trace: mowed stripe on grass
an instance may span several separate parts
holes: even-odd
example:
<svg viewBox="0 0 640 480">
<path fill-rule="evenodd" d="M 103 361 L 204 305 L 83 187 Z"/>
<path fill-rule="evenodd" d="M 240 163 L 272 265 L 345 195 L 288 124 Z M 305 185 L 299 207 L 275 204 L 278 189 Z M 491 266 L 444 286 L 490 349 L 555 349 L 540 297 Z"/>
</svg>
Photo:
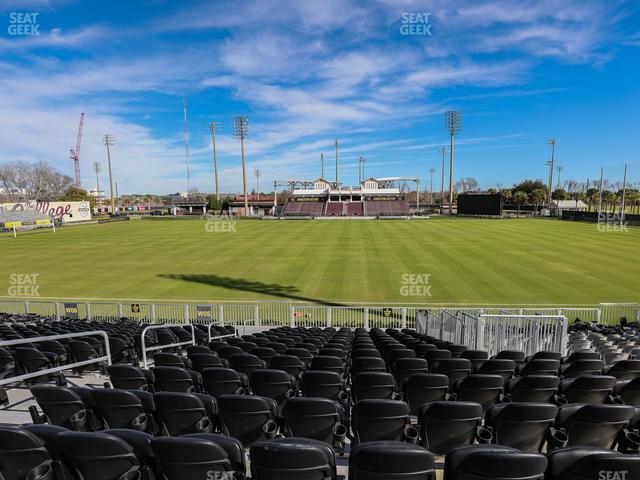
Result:
<svg viewBox="0 0 640 480">
<path fill-rule="evenodd" d="M 243 300 L 291 298 L 300 301 L 339 302 L 588 304 L 602 302 L 638 301 L 640 289 L 640 229 L 631 227 L 625 232 L 601 232 L 592 224 L 532 219 L 488 220 L 466 219 L 440 219 L 401 221 L 238 221 L 234 233 L 207 232 L 204 221 L 162 219 L 63 228 L 54 234 L 50 232 L 23 233 L 16 239 L 0 236 L 0 288 L 7 293 L 11 273 L 37 273 L 41 297 L 80 298 Z M 431 296 L 404 296 L 401 286 L 404 274 L 429 275 Z"/>
</svg>

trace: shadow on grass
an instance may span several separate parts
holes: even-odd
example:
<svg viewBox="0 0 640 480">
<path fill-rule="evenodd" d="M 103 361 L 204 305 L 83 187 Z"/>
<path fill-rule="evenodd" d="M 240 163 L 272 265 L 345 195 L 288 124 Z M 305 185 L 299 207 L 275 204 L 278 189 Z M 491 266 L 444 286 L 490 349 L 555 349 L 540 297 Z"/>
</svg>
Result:
<svg viewBox="0 0 640 480">
<path fill-rule="evenodd" d="M 277 297 L 289 300 L 295 300 L 330 306 L 341 306 L 340 304 L 302 296 L 297 288 L 293 286 L 286 286 L 274 283 L 266 283 L 258 281 L 252 281 L 235 278 L 219 276 L 211 274 L 161 274 L 159 277 L 196 283 L 232 290 L 250 292 Z"/>
</svg>

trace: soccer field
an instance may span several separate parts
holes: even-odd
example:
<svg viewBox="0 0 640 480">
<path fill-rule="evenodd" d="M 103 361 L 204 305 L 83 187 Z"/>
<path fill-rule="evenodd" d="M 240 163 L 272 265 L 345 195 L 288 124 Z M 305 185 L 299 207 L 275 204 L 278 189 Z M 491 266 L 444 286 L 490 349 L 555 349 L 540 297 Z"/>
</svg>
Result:
<svg viewBox="0 0 640 480">
<path fill-rule="evenodd" d="M 7 235 L 0 236 L 0 287 L 6 297 L 12 273 L 38 274 L 39 295 L 48 298 L 99 298 L 220 301 L 225 300 L 287 299 L 314 302 L 336 302 L 581 304 L 639 301 L 640 283 L 640 229 L 631 227 L 625 232 L 598 232 L 596 225 L 548 220 L 516 219 L 495 220 L 447 219 L 400 221 L 240 221 L 234 224 L 235 232 L 207 231 L 204 220 L 152 219 L 65 228 L 52 232 L 22 233 L 15 239 Z"/>
</svg>

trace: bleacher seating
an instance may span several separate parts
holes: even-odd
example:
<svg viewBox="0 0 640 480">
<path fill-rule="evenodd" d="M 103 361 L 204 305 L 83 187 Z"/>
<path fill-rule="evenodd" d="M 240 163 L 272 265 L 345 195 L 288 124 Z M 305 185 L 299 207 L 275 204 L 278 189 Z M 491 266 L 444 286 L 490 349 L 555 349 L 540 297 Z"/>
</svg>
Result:
<svg viewBox="0 0 640 480">
<path fill-rule="evenodd" d="M 383 216 L 407 216 L 411 213 L 407 202 L 402 200 L 369 200 L 364 202 L 364 214 L 367 216 L 372 216 L 376 217 Z"/>
<path fill-rule="evenodd" d="M 284 207 L 282 213 L 283 216 L 311 216 L 313 217 L 322 216 L 323 214 L 325 203 L 323 202 L 306 202 L 303 201 L 299 202 L 287 202 Z"/>
<path fill-rule="evenodd" d="M 350 202 L 347 206 L 347 215 L 352 216 L 363 216 L 364 212 L 363 206 L 362 202 Z"/>
<path fill-rule="evenodd" d="M 344 211 L 344 204 L 341 202 L 329 202 L 327 203 L 326 214 L 328 216 L 342 216 Z"/>
<path fill-rule="evenodd" d="M 30 385 L 40 409 L 30 408 L 34 425 L 0 427 L 0 474 L 6 479 L 88 480 L 99 467 L 101 479 L 174 479 L 205 471 L 236 472 L 233 478 L 272 479 L 338 479 L 336 456 L 350 450 L 349 478 L 381 479 L 386 478 L 435 479 L 434 455 L 445 455 L 444 478 L 451 480 L 477 478 L 524 479 L 599 479 L 597 469 L 628 471 L 626 480 L 640 478 L 640 370 L 632 353 L 640 339 L 640 326 L 608 327 L 576 323 L 570 331 L 567 356 L 542 351 L 528 358 L 520 351 L 503 351 L 492 357 L 412 330 L 279 327 L 245 336 L 216 339 L 209 343 L 202 325 L 198 327 L 197 345 L 156 352 L 151 370 L 139 369 L 141 324 L 131 321 L 52 321 L 33 316 L 5 316 L 0 325 L 0 339 L 26 338 L 100 329 L 123 341 L 128 353 L 107 370 L 111 381 L 104 387 L 65 388 L 43 375 Z M 87 352 L 61 340 L 55 345 L 6 346 L 0 354 L 4 376 L 41 369 L 80 358 Z M 166 345 L 184 337 L 187 331 L 179 326 L 149 331 L 149 345 Z M 96 336 L 83 342 L 98 356 L 103 346 Z M 248 468 L 242 451 L 247 449 L 252 464 Z M 231 331 L 224 327 L 215 327 L 220 334 Z"/>
</svg>

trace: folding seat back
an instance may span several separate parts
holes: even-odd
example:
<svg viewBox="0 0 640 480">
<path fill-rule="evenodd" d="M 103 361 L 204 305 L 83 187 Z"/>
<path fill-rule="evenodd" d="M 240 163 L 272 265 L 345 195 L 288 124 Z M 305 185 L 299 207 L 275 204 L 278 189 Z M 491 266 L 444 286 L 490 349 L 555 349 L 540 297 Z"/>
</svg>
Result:
<svg viewBox="0 0 640 480">
<path fill-rule="evenodd" d="M 0 426 L 0 477 L 4 480 L 54 480 L 53 465 L 53 460 L 45 445 L 44 441 L 32 433 L 16 427 L 6 426 Z"/>
<path fill-rule="evenodd" d="M 504 378 L 499 375 L 477 374 L 466 376 L 456 387 L 457 400 L 475 402 L 481 404 L 484 410 L 498 402 L 504 391 Z"/>
<path fill-rule="evenodd" d="M 451 351 L 444 349 L 438 349 L 425 352 L 424 357 L 427 361 L 431 372 L 436 372 L 439 364 L 441 360 L 447 359 L 451 359 L 452 357 Z"/>
<path fill-rule="evenodd" d="M 49 386 L 33 386 L 29 389 L 42 410 L 48 422 L 48 423 L 66 428 L 70 430 L 81 431 L 90 431 L 92 427 L 91 413 L 88 407 L 78 393 L 69 388 Z"/>
<path fill-rule="evenodd" d="M 34 348 L 18 347 L 14 351 L 15 360 L 26 373 L 31 373 L 54 367 L 53 357 L 48 357 L 38 350 Z"/>
<path fill-rule="evenodd" d="M 598 352 L 587 350 L 584 351 L 575 351 L 563 360 L 562 364 L 569 364 L 579 360 L 599 360 L 600 356 Z"/>
<path fill-rule="evenodd" d="M 188 364 L 185 362 L 189 359 L 177 355 L 172 353 L 162 352 L 158 352 L 153 355 L 154 366 L 165 366 L 183 368 L 188 368 Z"/>
<path fill-rule="evenodd" d="M 483 410 L 481 405 L 477 403 L 460 401 L 456 402 L 437 401 L 432 403 L 423 405 L 418 415 L 418 422 L 422 431 L 423 446 L 434 453 L 442 455 L 457 446 L 473 444 L 482 421 Z"/>
<path fill-rule="evenodd" d="M 636 379 L 632 380 L 626 380 L 618 381 L 614 390 L 614 394 L 618 396 L 623 400 L 625 404 L 630 405 L 637 407 L 640 407 L 640 379 Z"/>
<path fill-rule="evenodd" d="M 434 373 L 446 374 L 449 379 L 450 387 L 453 387 L 456 383 L 460 381 L 470 374 L 471 370 L 471 364 L 469 360 L 460 358 L 451 358 L 447 359 L 443 359 L 439 361 L 438 365 L 435 369 Z"/>
<path fill-rule="evenodd" d="M 335 372 L 341 375 L 345 374 L 346 365 L 344 361 L 338 357 L 332 356 L 322 356 L 320 355 L 313 358 L 310 365 L 310 369 L 315 370 L 330 371 Z"/>
<path fill-rule="evenodd" d="M 465 350 L 460 354 L 460 358 L 464 358 L 470 360 L 471 364 L 472 373 L 475 373 L 484 362 L 489 359 L 489 355 L 487 351 L 481 350 Z"/>
<path fill-rule="evenodd" d="M 556 421 L 556 426 L 564 429 L 568 439 L 567 446 L 588 446 L 611 449 L 615 445 L 622 430 L 627 425 L 634 414 L 634 408 L 630 406 L 620 405 L 576 404 L 560 406 Z"/>
<path fill-rule="evenodd" d="M 514 374 L 515 369 L 516 365 L 514 361 L 510 359 L 497 359 L 493 358 L 495 359 L 490 359 L 483 363 L 478 370 L 478 373 L 489 374 L 495 374 L 503 376 L 505 381 L 510 379 Z"/>
<path fill-rule="evenodd" d="M 275 369 L 282 370 L 295 377 L 299 377 L 305 369 L 305 365 L 303 361 L 296 356 L 292 355 L 279 355 L 271 359 L 271 368 Z"/>
<path fill-rule="evenodd" d="M 422 447 L 406 443 L 379 441 L 358 445 L 351 451 L 349 458 L 349 480 L 384 480 L 391 479 L 414 480 L 436 480 L 435 464 L 433 455 Z"/>
<path fill-rule="evenodd" d="M 587 375 L 601 375 L 604 368 L 604 362 L 601 360 L 577 360 L 569 364 L 563 365 L 560 370 L 560 375 L 566 378 L 570 378 Z"/>
<path fill-rule="evenodd" d="M 187 434 L 179 437 L 159 437 L 152 440 L 151 445 L 160 470 L 167 480 L 197 479 L 230 478 L 241 480 L 245 478 L 246 469 L 244 449 L 241 443 L 233 438 L 211 433 Z M 217 476 L 215 472 L 224 472 Z"/>
<path fill-rule="evenodd" d="M 366 399 L 397 399 L 396 386 L 394 378 L 391 374 L 382 372 L 363 372 L 355 375 L 352 384 L 352 393 L 354 402 Z"/>
<path fill-rule="evenodd" d="M 202 371 L 203 385 L 204 390 L 210 395 L 216 398 L 225 394 L 241 394 L 246 392 L 248 388 L 248 380 L 246 375 L 239 373 L 232 369 L 219 367 L 206 368 Z"/>
<path fill-rule="evenodd" d="M 557 375 L 560 367 L 560 360 L 552 359 L 537 358 L 531 360 L 523 365 L 518 369 L 519 375 L 523 376 L 532 375 Z"/>
<path fill-rule="evenodd" d="M 397 387 L 401 389 L 405 380 L 413 375 L 421 373 L 428 373 L 428 365 L 426 360 L 421 358 L 404 358 L 397 361 L 392 368 L 392 372 L 395 378 Z"/>
<path fill-rule="evenodd" d="M 218 348 L 216 352 L 220 358 L 225 358 L 223 359 L 229 360 L 232 355 L 244 353 L 242 349 L 237 346 L 228 345 L 224 346 Z"/>
<path fill-rule="evenodd" d="M 103 432 L 86 433 L 72 432 L 63 432 L 56 437 L 57 441 L 74 468 L 75 476 L 81 480 L 94 480 L 98 471 L 100 480 L 112 480 L 150 478 L 151 470 L 145 463 L 144 459 L 136 453 L 136 449 L 128 442 L 116 435 L 117 431 L 107 431 Z M 142 432 L 129 431 L 129 436 L 139 435 L 146 436 L 146 442 L 150 443 L 151 437 Z"/>
<path fill-rule="evenodd" d="M 392 350 L 387 353 L 386 358 L 387 363 L 393 368 L 396 362 L 401 359 L 412 358 L 417 358 L 414 350 L 403 348 L 399 349 Z"/>
<path fill-rule="evenodd" d="M 609 450 L 591 447 L 572 447 L 552 451 L 548 455 L 549 465 L 547 471 L 547 480 L 583 480 L 593 478 L 612 480 L 628 480 L 640 478 L 640 455 L 635 454 L 623 454 Z"/>
<path fill-rule="evenodd" d="M 60 364 L 64 364 L 68 362 L 69 355 L 68 351 L 63 344 L 58 341 L 54 340 L 49 340 L 47 341 L 38 342 L 38 349 L 43 352 L 48 352 L 52 353 L 56 355 Z M 113 356 L 113 350 L 112 353 Z"/>
<path fill-rule="evenodd" d="M 611 376 L 597 375 L 589 375 L 572 378 L 562 381 L 558 392 L 565 397 L 567 403 L 604 403 L 613 392 L 616 382 L 616 378 Z"/>
<path fill-rule="evenodd" d="M 548 462 L 544 455 L 536 453 L 524 453 L 509 447 L 497 445 L 469 445 L 452 450 L 445 459 L 445 480 L 544 480 Z"/>
<path fill-rule="evenodd" d="M 323 398 L 298 397 L 287 400 L 283 408 L 284 436 L 292 437 L 310 438 L 333 445 L 343 443 L 347 433 L 346 428 L 343 424 L 344 420 L 344 414 L 342 406 L 337 402 Z"/>
<path fill-rule="evenodd" d="M 302 376 L 302 391 L 304 396 L 309 397 L 316 397 L 327 398 L 333 400 L 345 400 L 347 396 L 342 378 L 338 373 L 325 371 L 306 370 Z"/>
<path fill-rule="evenodd" d="M 293 378 L 286 371 L 271 369 L 255 370 L 251 377 L 251 382 L 253 394 L 274 399 L 280 405 L 287 399 L 296 396 L 296 391 Z"/>
<path fill-rule="evenodd" d="M 107 369 L 111 383 L 114 388 L 133 390 L 153 391 L 155 387 L 155 378 L 152 371 L 138 368 L 131 365 L 109 365 Z"/>
<path fill-rule="evenodd" d="M 260 369 L 266 368 L 265 363 L 261 359 L 254 355 L 245 353 L 232 355 L 229 359 L 229 366 L 238 372 L 243 373 L 250 378 L 253 371 Z"/>
<path fill-rule="evenodd" d="M 276 351 L 269 347 L 265 346 L 263 347 L 259 347 L 253 350 L 252 350 L 251 354 L 256 356 L 265 363 L 265 368 L 269 368 L 271 359 L 278 355 Z"/>
<path fill-rule="evenodd" d="M 220 426 L 223 433 L 239 440 L 246 448 L 258 441 L 274 438 L 277 432 L 277 427 L 275 420 L 277 413 L 277 404 L 273 399 L 257 396 L 223 395 L 217 399 Z"/>
<path fill-rule="evenodd" d="M 74 340 L 69 342 L 68 346 L 71 356 L 75 362 L 80 362 L 95 359 L 99 357 L 100 353 L 95 346 L 90 343 L 89 338 L 85 340 Z"/>
<path fill-rule="evenodd" d="M 313 356 L 317 355 L 319 351 L 318 347 L 312 343 L 306 342 L 301 342 L 296 345 L 297 348 L 306 350 Z"/>
<path fill-rule="evenodd" d="M 529 358 L 524 360 L 527 362 L 527 363 L 532 360 L 541 359 L 551 359 L 561 361 L 562 359 L 562 355 L 560 352 L 550 351 L 538 351 L 533 355 Z"/>
<path fill-rule="evenodd" d="M 354 405 L 352 417 L 353 442 L 357 444 L 373 441 L 384 440 L 399 441 L 404 440 L 416 442 L 418 434 L 410 424 L 409 407 L 405 402 L 394 400 L 378 400 L 370 399 L 360 401 Z"/>
<path fill-rule="evenodd" d="M 352 375 L 356 375 L 358 373 L 370 371 L 373 372 L 386 372 L 386 365 L 383 359 L 379 357 L 357 357 L 352 359 L 352 365 L 351 369 Z"/>
<path fill-rule="evenodd" d="M 250 451 L 251 475 L 252 480 L 337 480 L 335 455 L 331 447 L 323 443 L 311 439 L 297 438 L 283 438 L 279 439 L 261 442 L 253 446 Z"/>
<path fill-rule="evenodd" d="M 363 357 L 381 358 L 381 353 L 372 345 L 367 348 L 358 348 L 353 350 L 352 355 L 352 359 Z"/>
<path fill-rule="evenodd" d="M 183 368 L 167 366 L 162 366 L 153 368 L 155 380 L 156 390 L 160 391 L 179 392 L 183 392 L 187 393 L 196 391 L 196 382 L 194 382 L 194 372 L 189 372 Z"/>
<path fill-rule="evenodd" d="M 525 354 L 523 351 L 513 350 L 505 350 L 500 352 L 493 358 L 500 359 L 507 359 L 512 360 L 518 365 L 524 363 L 525 358 Z"/>
<path fill-rule="evenodd" d="M 606 371 L 606 375 L 614 376 L 619 380 L 632 380 L 640 377 L 640 360 L 630 360 L 622 360 L 617 362 Z"/>
<path fill-rule="evenodd" d="M 531 375 L 526 377 L 520 377 L 509 380 L 506 384 L 506 391 L 512 402 L 535 402 L 546 403 L 553 402 L 558 390 L 561 379 L 557 376 L 539 375 Z"/>
<path fill-rule="evenodd" d="M 158 414 L 167 433 L 172 436 L 177 436 L 192 433 L 208 433 L 213 431 L 215 425 L 217 412 L 216 402 L 214 398 L 206 395 L 170 392 L 157 392 L 153 397 Z"/>
<path fill-rule="evenodd" d="M 189 358 L 192 364 L 193 370 L 201 373 L 205 368 L 220 367 L 226 367 L 227 365 L 226 361 L 216 355 L 209 353 L 193 353 Z"/>
<path fill-rule="evenodd" d="M 0 348 L 0 378 L 5 378 L 9 376 L 13 376 L 15 368 L 15 360 L 13 356 L 10 351 L 4 348 Z"/>
<path fill-rule="evenodd" d="M 409 404 L 412 415 L 416 415 L 422 405 L 426 403 L 446 400 L 449 389 L 449 381 L 447 375 L 427 373 L 415 374 L 406 379 L 403 385 L 403 399 Z"/>
<path fill-rule="evenodd" d="M 307 349 L 303 348 L 293 347 L 295 348 L 289 348 L 285 351 L 285 355 L 290 355 L 298 357 L 305 365 L 305 368 L 309 366 L 314 355 Z"/>
<path fill-rule="evenodd" d="M 151 433 L 157 433 L 157 423 L 154 418 L 155 410 L 155 405 L 153 400 L 153 396 L 150 392 L 138 391 L 134 390 L 130 391 L 118 389 L 99 388 L 91 390 L 91 395 L 97 412 L 100 416 L 104 423 L 106 428 L 128 428 Z"/>
<path fill-rule="evenodd" d="M 343 348 L 333 348 L 327 347 L 325 346 L 319 353 L 320 356 L 327 356 L 336 357 L 344 361 L 347 357 L 347 353 L 345 349 Z"/>
<path fill-rule="evenodd" d="M 212 354 L 213 352 L 209 347 L 201 345 L 189 345 L 191 346 L 187 346 L 186 351 L 189 358 L 194 354 L 201 353 Z"/>
<path fill-rule="evenodd" d="M 492 443 L 516 448 L 524 452 L 533 453 L 540 452 L 543 447 L 550 428 L 554 423 L 558 410 L 556 406 L 552 404 L 524 403 L 506 403 L 492 406 L 487 410 L 485 418 L 485 428 L 491 428 L 492 436 Z"/>
</svg>

